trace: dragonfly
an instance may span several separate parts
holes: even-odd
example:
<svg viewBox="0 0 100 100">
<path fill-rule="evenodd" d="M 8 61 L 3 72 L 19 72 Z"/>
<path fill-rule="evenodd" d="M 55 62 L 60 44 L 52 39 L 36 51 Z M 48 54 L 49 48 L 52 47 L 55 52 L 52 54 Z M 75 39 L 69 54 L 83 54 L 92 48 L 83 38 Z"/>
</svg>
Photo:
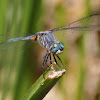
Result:
<svg viewBox="0 0 100 100">
<path fill-rule="evenodd" d="M 59 54 L 63 53 L 64 47 L 63 43 L 59 41 L 56 41 L 55 37 L 54 37 L 53 33 L 58 31 L 69 30 L 73 31 L 74 30 L 77 32 L 73 33 L 77 35 L 78 34 L 77 31 L 90 31 L 94 30 L 96 31 L 100 30 L 100 23 L 97 23 L 99 22 L 95 20 L 100 20 L 100 19 L 97 18 L 100 18 L 100 15 L 98 14 L 93 14 L 91 15 L 90 15 L 86 17 L 82 18 L 71 23 L 70 24 L 59 27 L 46 31 L 38 32 L 34 34 L 24 37 L 22 37 L 10 39 L 7 41 L 5 42 L 7 43 L 12 42 L 23 41 L 27 40 L 36 41 L 46 49 L 47 51 L 44 57 L 43 58 L 43 62 L 42 66 L 43 72 L 43 76 L 45 79 L 44 71 L 44 67 L 47 63 L 47 61 L 51 62 L 49 63 L 52 64 L 51 55 L 53 55 L 54 60 L 56 64 L 57 64 L 60 69 L 62 69 L 60 65 L 58 64 L 57 57 L 60 62 L 61 62 L 63 69 L 64 67 L 63 63 L 60 57 L 59 58 Z M 66 34 L 68 34 L 67 32 Z M 51 60 L 48 60 L 49 59 Z"/>
</svg>

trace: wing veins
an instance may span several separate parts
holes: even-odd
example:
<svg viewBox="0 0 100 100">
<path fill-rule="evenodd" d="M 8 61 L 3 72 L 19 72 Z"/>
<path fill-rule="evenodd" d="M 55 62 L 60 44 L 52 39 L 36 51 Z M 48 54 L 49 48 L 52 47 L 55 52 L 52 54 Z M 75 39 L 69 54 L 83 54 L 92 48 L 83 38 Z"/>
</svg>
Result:
<svg viewBox="0 0 100 100">
<path fill-rule="evenodd" d="M 76 24 L 75 28 L 73 25 L 77 23 L 85 20 L 86 19 L 91 18 L 92 19 L 94 17 L 100 17 L 100 15 L 98 14 L 94 14 L 89 16 L 88 16 L 75 21 L 69 24 L 59 27 L 49 30 L 53 32 L 55 31 L 68 30 L 74 29 L 75 31 L 75 29 L 80 30 L 78 29 L 82 30 L 83 29 L 84 30 L 85 29 L 89 30 L 86 28 L 90 28 L 91 27 L 92 28 L 96 27 L 94 28 L 99 27 L 100 30 L 100 24 L 87 26 L 77 26 Z M 91 29 L 93 30 L 95 29 Z M 97 28 L 97 30 L 98 30 L 98 29 Z"/>
</svg>

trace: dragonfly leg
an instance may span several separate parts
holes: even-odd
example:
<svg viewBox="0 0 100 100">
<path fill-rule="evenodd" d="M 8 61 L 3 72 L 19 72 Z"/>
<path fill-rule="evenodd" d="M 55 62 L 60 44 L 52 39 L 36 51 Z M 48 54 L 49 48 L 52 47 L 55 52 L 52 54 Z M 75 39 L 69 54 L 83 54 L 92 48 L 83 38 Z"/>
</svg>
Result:
<svg viewBox="0 0 100 100">
<path fill-rule="evenodd" d="M 44 58 L 42 66 L 43 71 L 43 75 L 44 79 L 45 79 L 44 66 L 45 65 L 47 65 L 48 68 L 47 61 L 48 61 L 48 57 L 50 56 L 50 53 L 47 51 L 46 55 L 42 58 Z"/>
<path fill-rule="evenodd" d="M 46 66 L 49 67 L 47 64 L 47 61 L 49 61 L 48 58 L 50 55 L 50 53 L 49 53 L 46 58 L 45 63 Z"/>
<path fill-rule="evenodd" d="M 51 53 L 49 53 L 45 61 L 45 63 L 47 66 L 48 68 L 49 66 L 46 64 L 47 62 L 48 61 L 50 62 L 50 66 L 54 61 L 51 60 Z M 50 55 L 50 59 L 49 61 L 48 58 Z"/>
<path fill-rule="evenodd" d="M 47 63 L 48 59 L 48 58 L 50 55 L 50 53 L 48 53 L 45 59 L 45 65 Z"/>
<path fill-rule="evenodd" d="M 50 56 L 50 66 L 52 64 L 51 57 L 51 53 Z"/>
<path fill-rule="evenodd" d="M 58 55 L 57 56 L 57 57 L 60 61 L 64 69 L 65 69 L 62 61 Z"/>
<path fill-rule="evenodd" d="M 50 62 L 50 66 L 54 61 L 51 60 L 51 53 L 49 53 L 45 61 L 45 65 L 50 68 L 51 67 L 46 64 L 48 60 L 49 62 Z M 49 61 L 48 58 L 50 55 L 50 59 Z"/>
<path fill-rule="evenodd" d="M 51 59 L 51 52 L 50 54 L 50 60 L 47 61 L 50 61 L 50 66 L 53 62 Z M 49 66 L 48 66 L 49 68 L 51 67 Z"/>
<path fill-rule="evenodd" d="M 57 62 L 55 55 L 53 54 L 54 59 L 59 68 L 62 70 L 62 69 L 58 63 Z"/>
<path fill-rule="evenodd" d="M 44 70 L 44 66 L 47 62 L 48 56 L 49 56 L 49 52 L 47 51 L 46 55 L 42 58 L 44 59 L 43 62 L 42 67 L 43 73 L 43 77 L 45 80 Z"/>
</svg>

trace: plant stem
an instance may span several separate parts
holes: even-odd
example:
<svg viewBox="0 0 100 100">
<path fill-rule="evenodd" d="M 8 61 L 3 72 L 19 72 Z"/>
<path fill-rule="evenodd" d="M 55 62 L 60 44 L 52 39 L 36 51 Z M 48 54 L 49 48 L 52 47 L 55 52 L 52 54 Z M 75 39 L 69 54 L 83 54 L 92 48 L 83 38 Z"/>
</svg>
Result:
<svg viewBox="0 0 100 100">
<path fill-rule="evenodd" d="M 27 93 L 21 100 L 42 100 L 51 89 L 63 75 L 66 71 L 65 69 L 59 70 L 61 71 L 55 71 L 54 69 L 50 69 L 52 68 L 53 68 L 51 64 L 50 68 L 49 67 L 45 72 L 45 79 L 44 79 L 42 74 L 38 79 L 32 86 Z"/>
</svg>

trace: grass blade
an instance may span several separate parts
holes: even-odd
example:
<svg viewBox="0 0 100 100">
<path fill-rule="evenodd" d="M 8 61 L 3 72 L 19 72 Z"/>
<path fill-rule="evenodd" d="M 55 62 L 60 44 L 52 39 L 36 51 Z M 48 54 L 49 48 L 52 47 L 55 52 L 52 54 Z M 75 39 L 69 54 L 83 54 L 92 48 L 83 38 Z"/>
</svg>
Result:
<svg viewBox="0 0 100 100">
<path fill-rule="evenodd" d="M 59 71 L 50 70 L 49 67 L 46 71 L 46 75 L 45 73 L 46 78 L 44 79 L 42 74 L 38 79 L 32 86 L 27 93 L 21 100 L 42 100 L 51 89 L 63 75 L 66 71 L 67 70 L 63 69 Z M 52 68 L 52 65 L 51 66 Z"/>
</svg>

